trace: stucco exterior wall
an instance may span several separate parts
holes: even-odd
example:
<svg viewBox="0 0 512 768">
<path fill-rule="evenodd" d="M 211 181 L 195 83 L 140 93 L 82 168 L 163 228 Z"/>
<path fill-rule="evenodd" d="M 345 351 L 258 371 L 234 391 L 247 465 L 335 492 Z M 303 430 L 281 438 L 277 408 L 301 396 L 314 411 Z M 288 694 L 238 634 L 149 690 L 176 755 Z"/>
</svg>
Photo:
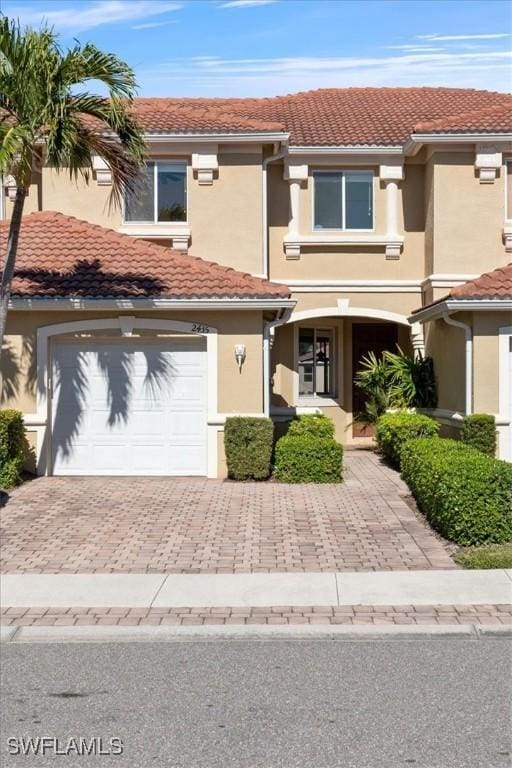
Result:
<svg viewBox="0 0 512 768">
<path fill-rule="evenodd" d="M 475 169 L 475 152 L 461 151 L 444 151 L 433 154 L 433 235 L 434 239 L 432 273 L 442 273 L 481 274 L 508 262 L 502 239 L 502 232 L 505 219 L 505 173 L 503 168 L 493 184 L 481 184 Z"/>
<path fill-rule="evenodd" d="M 465 335 L 463 330 L 449 325 L 440 319 L 424 324 L 425 342 L 425 353 L 433 358 L 438 390 L 438 408 L 463 413 L 465 406 Z M 464 318 L 456 318 L 466 322 Z"/>
<path fill-rule="evenodd" d="M 499 379 L 498 375 L 499 365 L 499 328 L 512 326 L 512 312 L 474 312 L 472 316 L 472 322 L 474 338 L 473 344 L 474 386 L 474 411 L 498 415 L 499 411 Z"/>
</svg>

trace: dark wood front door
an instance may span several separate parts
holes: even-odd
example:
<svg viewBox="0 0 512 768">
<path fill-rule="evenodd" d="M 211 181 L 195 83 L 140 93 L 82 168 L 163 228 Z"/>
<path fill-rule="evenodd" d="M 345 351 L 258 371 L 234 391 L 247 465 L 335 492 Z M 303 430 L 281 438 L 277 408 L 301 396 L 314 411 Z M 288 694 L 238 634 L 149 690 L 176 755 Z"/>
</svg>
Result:
<svg viewBox="0 0 512 768">
<path fill-rule="evenodd" d="M 369 352 L 374 352 L 378 358 L 386 350 L 395 351 L 398 339 L 398 329 L 396 325 L 391 323 L 354 323 L 352 327 L 352 379 L 360 368 L 362 358 L 367 356 Z M 352 383 L 352 410 L 355 414 L 364 408 L 364 395 L 358 387 Z M 353 425 L 353 437 L 373 436 L 373 427 L 354 420 Z"/>
</svg>

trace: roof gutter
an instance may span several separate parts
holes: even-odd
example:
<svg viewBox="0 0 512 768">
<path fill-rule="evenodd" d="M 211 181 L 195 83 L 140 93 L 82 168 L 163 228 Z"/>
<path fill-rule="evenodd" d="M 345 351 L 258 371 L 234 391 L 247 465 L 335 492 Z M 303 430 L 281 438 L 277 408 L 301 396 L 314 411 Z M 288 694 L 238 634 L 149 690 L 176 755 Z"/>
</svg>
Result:
<svg viewBox="0 0 512 768">
<path fill-rule="evenodd" d="M 505 311 L 512 310 L 512 299 L 504 299 L 498 298 L 496 299 L 446 299 L 433 304 L 422 309 L 414 313 L 408 318 L 411 323 L 437 319 L 443 316 L 445 312 L 468 311 Z"/>
<path fill-rule="evenodd" d="M 272 340 L 275 333 L 275 328 L 288 322 L 291 316 L 293 307 L 289 307 L 281 310 L 276 319 L 268 323 L 264 326 L 263 339 L 263 411 L 265 416 L 269 418 L 270 410 L 271 391 L 270 370 L 270 355 L 272 344 Z"/>
<path fill-rule="evenodd" d="M 261 132 L 243 133 L 154 133 L 146 133 L 144 136 L 145 140 L 152 143 L 187 142 L 212 143 L 248 143 L 252 142 L 259 143 L 287 142 L 289 138 L 289 133 L 283 132 Z"/>
<path fill-rule="evenodd" d="M 411 156 L 415 155 L 421 148 L 425 144 L 478 143 L 512 142 L 512 133 L 412 133 L 403 148 L 404 154 Z"/>
<path fill-rule="evenodd" d="M 472 413 L 473 391 L 473 332 L 471 326 L 458 320 L 455 320 L 445 311 L 442 316 L 444 321 L 448 324 L 457 328 L 464 330 L 465 336 L 465 414 L 468 415 Z"/>
<path fill-rule="evenodd" d="M 101 298 L 14 298 L 9 302 L 9 309 L 21 311 L 51 311 L 74 310 L 92 311 L 99 310 L 167 310 L 171 309 L 188 310 L 210 310 L 214 309 L 231 310 L 265 309 L 272 310 L 295 307 L 296 302 L 292 299 L 281 297 L 232 298 L 206 299 L 138 298 L 119 298 L 115 299 Z"/>
<path fill-rule="evenodd" d="M 287 149 L 281 149 L 280 151 L 273 154 L 264 159 L 262 165 L 262 241 L 263 245 L 262 268 L 262 277 L 268 280 L 269 274 L 269 259 L 268 252 L 269 248 L 268 237 L 268 194 L 267 169 L 269 164 L 285 157 L 287 153 Z"/>
</svg>

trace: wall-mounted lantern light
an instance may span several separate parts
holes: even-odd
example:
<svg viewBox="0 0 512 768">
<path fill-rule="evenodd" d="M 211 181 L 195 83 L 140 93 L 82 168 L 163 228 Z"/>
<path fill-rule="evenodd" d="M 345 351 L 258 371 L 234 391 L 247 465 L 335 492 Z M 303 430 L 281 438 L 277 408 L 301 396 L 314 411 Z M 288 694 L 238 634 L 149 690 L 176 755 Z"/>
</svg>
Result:
<svg viewBox="0 0 512 768">
<path fill-rule="evenodd" d="M 244 344 L 235 344 L 235 357 L 238 365 L 240 373 L 244 362 L 246 357 L 246 348 Z"/>
</svg>

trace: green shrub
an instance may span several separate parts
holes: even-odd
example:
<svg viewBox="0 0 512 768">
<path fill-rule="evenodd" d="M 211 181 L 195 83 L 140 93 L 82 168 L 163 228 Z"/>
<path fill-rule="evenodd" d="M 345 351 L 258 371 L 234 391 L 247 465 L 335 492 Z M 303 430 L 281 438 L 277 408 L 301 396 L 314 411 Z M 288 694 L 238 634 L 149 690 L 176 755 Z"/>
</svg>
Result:
<svg viewBox="0 0 512 768">
<path fill-rule="evenodd" d="M 455 557 L 455 561 L 465 569 L 512 569 L 512 545 L 505 544 L 503 545 L 492 545 L 465 549 L 460 551 Z"/>
<path fill-rule="evenodd" d="M 400 454 L 403 446 L 410 439 L 421 437 L 433 437 L 439 434 L 439 424 L 432 419 L 422 414 L 404 411 L 386 413 L 379 417 L 376 429 L 376 440 L 379 448 L 385 458 L 394 466 L 400 468 Z"/>
<path fill-rule="evenodd" d="M 437 438 L 421 438 L 407 442 L 402 448 L 401 457 L 402 476 L 409 486 L 420 507 L 433 527 L 448 539 L 465 546 L 487 543 L 504 543 L 512 541 L 512 465 L 485 455 L 459 441 Z"/>
<path fill-rule="evenodd" d="M 269 418 L 253 417 L 228 417 L 225 424 L 224 437 L 225 451 L 229 478 L 240 480 L 254 479 L 258 480 L 267 478 L 270 473 L 270 465 L 273 442 L 273 423 Z"/>
<path fill-rule="evenodd" d="M 463 426 L 461 434 L 461 440 L 465 443 L 472 446 L 483 453 L 494 457 L 496 454 L 496 425 L 494 416 L 487 414 L 472 414 L 464 417 Z"/>
<path fill-rule="evenodd" d="M 343 447 L 332 438 L 316 437 L 310 434 L 305 434 L 296 436 L 288 434 L 277 442 L 275 452 L 275 478 L 280 481 L 290 483 L 337 483 L 342 481 L 342 475 Z"/>
<path fill-rule="evenodd" d="M 15 410 L 8 409 L 0 411 L 0 488 L 11 488 L 21 482 L 21 474 L 23 469 L 24 459 L 25 434 L 22 414 Z"/>
<path fill-rule="evenodd" d="M 300 416 L 299 418 L 291 422 L 287 434 L 291 436 L 296 436 L 309 435 L 320 438 L 334 438 L 335 427 L 333 421 L 322 414 L 310 414 Z"/>
</svg>

